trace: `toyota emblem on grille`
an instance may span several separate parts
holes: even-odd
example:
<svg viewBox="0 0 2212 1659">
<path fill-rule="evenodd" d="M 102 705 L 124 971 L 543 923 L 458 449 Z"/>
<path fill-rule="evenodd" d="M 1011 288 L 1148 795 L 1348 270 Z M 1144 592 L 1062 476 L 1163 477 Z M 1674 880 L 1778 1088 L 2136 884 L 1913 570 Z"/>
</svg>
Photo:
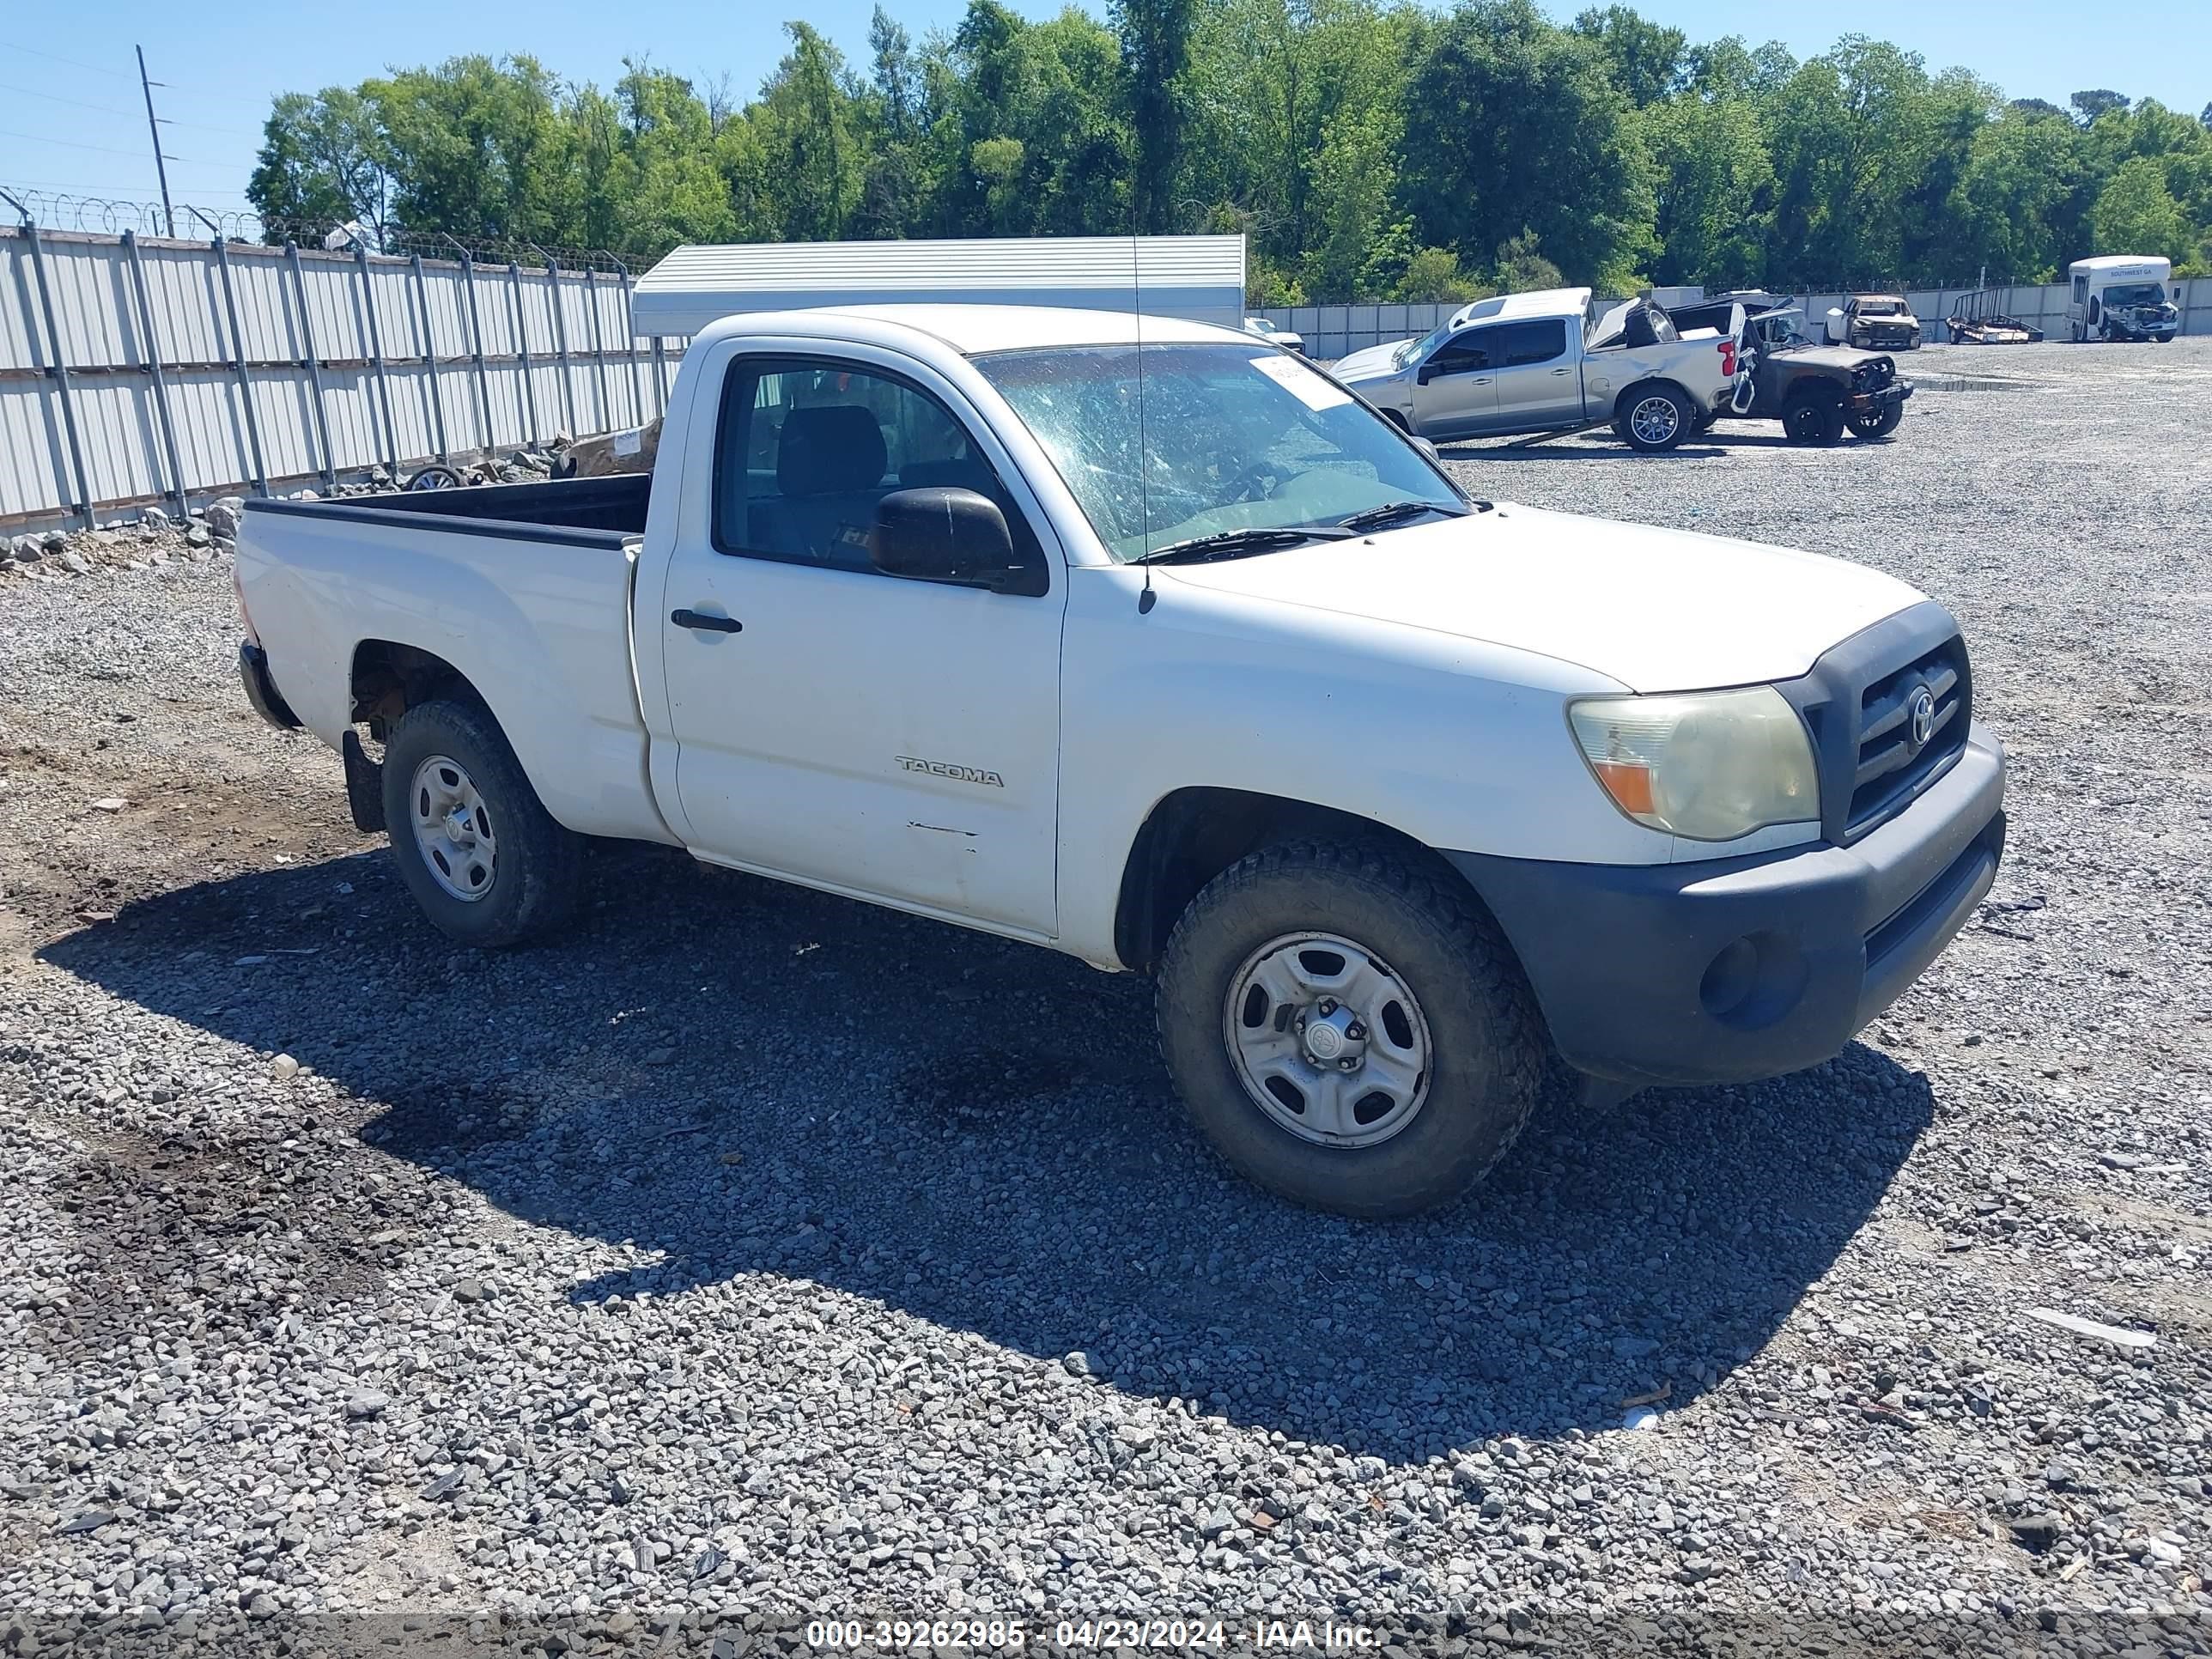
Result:
<svg viewBox="0 0 2212 1659">
<path fill-rule="evenodd" d="M 1936 714 L 1935 697 L 1929 689 L 1923 685 L 1916 690 L 1910 702 L 1911 734 L 1913 747 L 1917 750 L 1925 746 L 1933 735 Z"/>
</svg>

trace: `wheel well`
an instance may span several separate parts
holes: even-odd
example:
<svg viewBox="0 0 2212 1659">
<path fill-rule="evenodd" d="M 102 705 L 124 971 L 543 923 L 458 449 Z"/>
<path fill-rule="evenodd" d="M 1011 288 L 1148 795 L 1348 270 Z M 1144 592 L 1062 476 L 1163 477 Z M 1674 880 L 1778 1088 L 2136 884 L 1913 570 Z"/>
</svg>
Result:
<svg viewBox="0 0 2212 1659">
<path fill-rule="evenodd" d="M 1697 408 L 1695 400 L 1679 383 L 1656 376 L 1630 385 L 1621 392 L 1616 400 L 1615 411 L 1617 416 L 1625 416 L 1635 398 L 1650 391 L 1663 389 L 1673 393 L 1692 410 L 1693 416 Z"/>
<path fill-rule="evenodd" d="M 1276 842 L 1300 836 L 1386 843 L 1460 885 L 1479 907 L 1480 898 L 1446 860 L 1412 837 L 1376 820 L 1310 803 L 1230 788 L 1192 787 L 1173 792 L 1156 804 L 1132 845 L 1121 884 L 1115 927 L 1115 955 L 1130 969 L 1146 973 L 1156 965 L 1180 916 L 1206 883 L 1253 851 Z"/>
<path fill-rule="evenodd" d="M 372 738 L 381 743 L 391 726 L 408 708 L 457 688 L 477 696 L 466 676 L 442 658 L 416 647 L 383 640 L 364 640 L 356 646 L 351 670 L 352 720 L 368 724 Z"/>
<path fill-rule="evenodd" d="M 1408 418 L 1401 412 L 1394 409 L 1384 409 L 1382 412 L 1388 419 L 1401 431 L 1407 433 L 1410 435 L 1411 430 Z"/>
<path fill-rule="evenodd" d="M 1785 401 L 1790 403 L 1813 401 L 1826 404 L 1839 404 L 1844 401 L 1846 394 L 1839 382 L 1822 376 L 1807 376 L 1790 389 Z"/>
</svg>

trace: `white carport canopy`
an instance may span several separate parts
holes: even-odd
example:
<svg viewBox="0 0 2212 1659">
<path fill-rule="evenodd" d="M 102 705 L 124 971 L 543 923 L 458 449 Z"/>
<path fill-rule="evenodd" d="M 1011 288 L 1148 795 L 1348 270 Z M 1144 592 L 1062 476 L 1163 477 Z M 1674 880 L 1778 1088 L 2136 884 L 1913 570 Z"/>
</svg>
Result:
<svg viewBox="0 0 2212 1659">
<path fill-rule="evenodd" d="M 1240 235 L 851 241 L 788 244 L 686 245 L 672 251 L 639 281 L 632 302 L 634 331 L 642 337 L 690 337 L 720 318 L 737 313 L 827 306 L 895 303 L 1007 303 L 1095 309 L 1134 309 L 1140 301 L 1144 313 L 1238 326 L 1244 313 L 1245 240 Z"/>
</svg>

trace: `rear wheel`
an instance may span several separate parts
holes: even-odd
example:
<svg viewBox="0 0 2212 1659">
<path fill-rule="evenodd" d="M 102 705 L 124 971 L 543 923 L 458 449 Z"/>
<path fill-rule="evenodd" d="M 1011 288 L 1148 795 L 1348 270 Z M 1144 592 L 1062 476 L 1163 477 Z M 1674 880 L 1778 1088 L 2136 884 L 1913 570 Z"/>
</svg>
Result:
<svg viewBox="0 0 2212 1659">
<path fill-rule="evenodd" d="M 1157 1008 L 1164 1059 L 1193 1118 L 1227 1162 L 1250 1181 L 1304 1205 L 1362 1218 L 1408 1215 L 1452 1200 L 1481 1180 L 1514 1142 L 1543 1090 L 1550 1052 L 1516 963 L 1492 924 L 1449 880 L 1382 847 L 1322 842 L 1273 846 L 1249 856 L 1205 887 L 1176 924 L 1159 972 Z"/>
<path fill-rule="evenodd" d="M 1624 442 L 1642 453 L 1666 453 L 1677 447 L 1693 429 L 1697 412 L 1689 398 L 1675 387 L 1662 385 L 1634 388 L 1624 396 L 1614 428 Z"/>
<path fill-rule="evenodd" d="M 1839 404 L 1829 398 L 1814 393 L 1795 397 L 1785 408 L 1782 420 L 1785 433 L 1790 442 L 1811 446 L 1830 446 L 1838 441 L 1844 428 L 1844 414 Z"/>
<path fill-rule="evenodd" d="M 2171 343 L 2175 337 L 2174 331 L 2160 331 L 2156 337 L 2159 343 Z"/>
<path fill-rule="evenodd" d="M 1890 403 L 1871 416 L 1850 415 L 1846 419 L 1850 430 L 1861 439 L 1877 439 L 1886 437 L 1894 431 L 1901 422 L 1904 408 L 1902 403 Z"/>
<path fill-rule="evenodd" d="M 558 929 L 574 911 L 581 881 L 581 839 L 549 816 L 493 717 L 480 704 L 456 698 L 429 701 L 408 709 L 390 732 L 382 770 L 386 824 L 400 876 L 429 920 L 448 936 L 465 944 L 489 949 L 516 945 Z"/>
</svg>

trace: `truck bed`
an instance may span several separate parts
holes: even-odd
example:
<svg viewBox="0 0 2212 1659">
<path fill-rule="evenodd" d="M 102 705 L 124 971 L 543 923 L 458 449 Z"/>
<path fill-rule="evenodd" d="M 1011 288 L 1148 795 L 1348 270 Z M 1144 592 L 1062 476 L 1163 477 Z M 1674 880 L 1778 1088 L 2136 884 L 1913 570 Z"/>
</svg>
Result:
<svg viewBox="0 0 2212 1659">
<path fill-rule="evenodd" d="M 451 532 L 495 536 L 503 539 L 549 541 L 570 545 L 618 547 L 625 538 L 642 534 L 648 510 L 651 477 L 641 473 L 521 483 L 479 485 L 439 490 L 398 492 L 311 501 L 274 500 L 255 502 L 255 511 L 381 525 L 426 520 L 420 527 Z"/>
<path fill-rule="evenodd" d="M 282 696 L 305 724 L 335 746 L 355 720 L 356 665 L 395 647 L 426 653 L 452 665 L 488 703 L 556 820 L 582 833 L 668 842 L 647 781 L 647 740 L 638 704 L 631 651 L 631 544 L 643 530 L 651 483 L 644 474 L 301 501 L 249 501 L 240 538 L 238 578 L 247 612 L 265 639 L 270 672 Z"/>
</svg>

